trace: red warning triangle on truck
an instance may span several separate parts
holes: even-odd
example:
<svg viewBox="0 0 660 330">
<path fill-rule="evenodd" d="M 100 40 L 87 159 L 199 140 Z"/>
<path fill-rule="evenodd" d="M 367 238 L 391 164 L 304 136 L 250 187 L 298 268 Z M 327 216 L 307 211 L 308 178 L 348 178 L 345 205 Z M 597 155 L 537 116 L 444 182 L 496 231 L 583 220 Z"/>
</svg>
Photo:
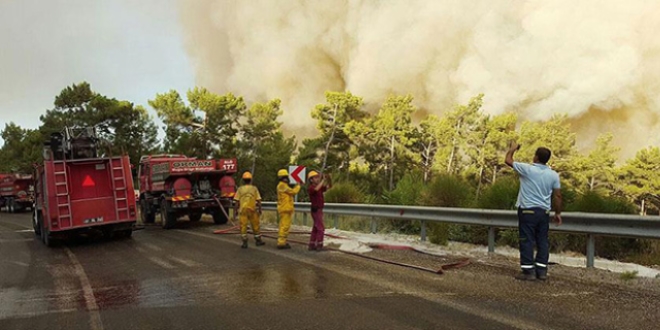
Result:
<svg viewBox="0 0 660 330">
<path fill-rule="evenodd" d="M 84 180 L 82 184 L 83 187 L 91 187 L 95 186 L 95 182 L 93 180 L 90 175 L 87 175 Z"/>
</svg>

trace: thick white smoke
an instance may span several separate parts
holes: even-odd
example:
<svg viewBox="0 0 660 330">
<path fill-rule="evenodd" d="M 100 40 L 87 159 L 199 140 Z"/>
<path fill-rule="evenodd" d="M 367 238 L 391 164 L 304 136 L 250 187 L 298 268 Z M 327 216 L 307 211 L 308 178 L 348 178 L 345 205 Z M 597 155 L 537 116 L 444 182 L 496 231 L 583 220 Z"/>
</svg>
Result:
<svg viewBox="0 0 660 330">
<path fill-rule="evenodd" d="M 598 132 L 614 131 L 618 145 L 624 146 L 623 156 L 631 156 L 637 148 L 660 142 L 653 130 L 659 128 L 660 98 L 660 2 L 611 0 L 551 1 L 422 0 L 392 1 L 362 0 L 327 1 L 281 0 L 201 0 L 193 2 L 180 0 L 180 8 L 187 39 L 187 48 L 195 63 L 198 83 L 220 93 L 232 92 L 245 96 L 248 101 L 260 101 L 277 97 L 282 99 L 288 129 L 300 130 L 313 127 L 309 113 L 315 104 L 323 103 L 325 90 L 349 90 L 373 105 L 381 103 L 389 94 L 413 94 L 419 107 L 431 113 L 441 113 L 479 93 L 485 93 L 484 111 L 493 114 L 516 110 L 523 119 L 544 120 L 557 113 L 568 113 L 582 141 L 591 141 Z"/>
</svg>

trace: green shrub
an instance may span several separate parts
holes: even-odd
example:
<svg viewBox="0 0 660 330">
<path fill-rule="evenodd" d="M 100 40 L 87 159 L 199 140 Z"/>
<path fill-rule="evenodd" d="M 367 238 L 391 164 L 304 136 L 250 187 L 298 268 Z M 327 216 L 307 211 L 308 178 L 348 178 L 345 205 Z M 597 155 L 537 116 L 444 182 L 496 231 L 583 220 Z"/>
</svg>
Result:
<svg viewBox="0 0 660 330">
<path fill-rule="evenodd" d="M 502 245 L 510 246 L 515 248 L 519 248 L 519 233 L 517 229 L 503 229 L 498 232 L 498 243 Z"/>
<path fill-rule="evenodd" d="M 364 190 L 360 188 L 354 184 L 350 182 L 339 182 L 334 184 L 332 188 L 328 190 L 325 194 L 325 201 L 329 203 L 364 203 L 368 201 L 367 195 Z"/>
<path fill-rule="evenodd" d="M 493 184 L 485 189 L 477 202 L 478 207 L 484 209 L 491 209 L 514 210 L 517 199 L 519 188 L 519 181 L 517 177 L 505 177 L 498 180 Z M 488 244 L 488 228 L 480 226 L 474 227 L 467 227 L 464 234 L 466 241 L 471 243 L 480 244 Z M 498 229 L 496 232 L 496 239 L 498 243 L 518 248 L 518 231 L 515 229 Z"/>
<path fill-rule="evenodd" d="M 397 184 L 394 190 L 389 192 L 385 192 L 382 197 L 382 201 L 386 204 L 393 205 L 420 205 L 424 194 L 426 187 L 423 181 L 423 175 L 413 172 L 405 175 Z M 405 234 L 420 234 L 420 222 L 416 221 L 390 219 L 386 221 L 385 225 L 394 231 Z"/>
<path fill-rule="evenodd" d="M 625 281 L 629 281 L 634 279 L 637 278 L 638 272 L 639 271 L 625 271 L 627 272 L 623 272 L 620 276 L 621 280 Z"/>
<path fill-rule="evenodd" d="M 479 208 L 488 209 L 493 209 L 514 210 L 519 189 L 519 179 L 512 177 L 506 177 L 497 181 L 492 185 L 486 188 L 481 195 L 477 204 Z"/>
<path fill-rule="evenodd" d="M 439 175 L 428 185 L 421 197 L 422 205 L 444 207 L 467 207 L 471 205 L 473 201 L 474 191 L 473 187 L 461 179 L 457 177 L 449 175 Z M 436 244 L 446 245 L 450 237 L 450 231 L 456 230 L 451 225 L 444 223 L 428 223 L 429 242 Z"/>
<path fill-rule="evenodd" d="M 450 207 L 468 207 L 472 204 L 474 192 L 474 188 L 463 180 L 457 177 L 449 175 L 438 175 L 430 183 L 421 196 L 421 204 L 429 206 Z"/>
<path fill-rule="evenodd" d="M 587 193 L 580 195 L 571 203 L 567 203 L 566 211 L 584 212 L 593 213 L 624 214 L 636 214 L 636 207 L 626 199 L 614 196 L 604 196 L 596 192 L 587 192 Z"/>
<path fill-rule="evenodd" d="M 635 214 L 636 210 L 635 205 L 623 198 L 615 196 L 605 196 L 595 192 L 588 192 L 584 194 L 577 195 L 573 203 L 567 204 L 565 211 L 578 212 L 595 213 L 618 214 Z M 596 240 L 596 252 L 598 256 L 617 259 L 624 258 L 630 254 L 644 251 L 647 246 L 643 240 L 628 238 L 604 237 L 598 237 Z M 586 235 L 561 234 L 553 233 L 550 241 L 552 250 L 557 251 L 568 250 L 586 252 Z"/>
</svg>

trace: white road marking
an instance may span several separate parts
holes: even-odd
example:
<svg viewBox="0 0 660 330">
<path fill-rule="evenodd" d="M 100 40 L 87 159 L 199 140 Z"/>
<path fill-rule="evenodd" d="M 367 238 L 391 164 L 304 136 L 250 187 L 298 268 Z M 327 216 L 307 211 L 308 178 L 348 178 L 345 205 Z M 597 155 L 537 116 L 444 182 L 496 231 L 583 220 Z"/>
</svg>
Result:
<svg viewBox="0 0 660 330">
<path fill-rule="evenodd" d="M 77 275 L 80 281 L 82 288 L 86 306 L 90 314 L 90 328 L 93 330 L 102 330 L 104 329 L 101 318 L 98 305 L 95 298 L 91 284 L 82 266 L 75 255 L 71 251 L 69 248 L 66 248 L 66 252 L 69 258 L 73 265 L 75 274 Z"/>
<path fill-rule="evenodd" d="M 157 257 L 148 257 L 149 260 L 158 265 L 162 267 L 167 269 L 171 269 L 175 268 L 173 265 L 164 260 Z"/>
<path fill-rule="evenodd" d="M 3 262 L 12 264 L 25 267 L 29 267 L 29 264 L 27 263 L 15 261 L 12 261 L 0 260 L 0 262 Z"/>
<path fill-rule="evenodd" d="M 198 267 L 202 266 L 202 264 L 192 260 L 188 260 L 172 256 L 170 256 L 169 259 L 170 259 L 177 262 L 182 264 L 188 267 Z"/>
<path fill-rule="evenodd" d="M 159 247 L 155 245 L 148 243 L 141 242 L 140 244 L 143 245 L 148 248 L 154 251 L 162 251 L 162 248 Z"/>
<path fill-rule="evenodd" d="M 154 251 L 149 251 L 141 246 L 145 246 L 155 251 L 154 247 L 155 248 L 159 250 L 161 249 L 151 244 L 140 243 L 138 244 L 140 245 L 135 247 L 137 251 L 138 251 L 142 254 L 147 255 L 147 258 L 152 262 L 162 267 L 168 269 L 172 269 L 176 267 L 167 261 L 158 257 L 152 256 L 148 256 Z M 176 260 L 176 258 L 172 257 L 169 258 L 180 262 L 180 260 Z"/>
<path fill-rule="evenodd" d="M 35 240 L 32 238 L 24 238 L 22 239 L 0 239 L 0 243 L 11 243 L 26 242 L 30 242 Z"/>
</svg>

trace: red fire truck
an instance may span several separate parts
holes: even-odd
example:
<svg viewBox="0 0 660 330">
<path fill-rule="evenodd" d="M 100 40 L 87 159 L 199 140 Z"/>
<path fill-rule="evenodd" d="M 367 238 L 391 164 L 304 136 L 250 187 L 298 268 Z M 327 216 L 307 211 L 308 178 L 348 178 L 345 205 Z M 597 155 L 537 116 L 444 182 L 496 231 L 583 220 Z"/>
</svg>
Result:
<svg viewBox="0 0 660 330">
<path fill-rule="evenodd" d="M 97 229 L 107 236 L 118 234 L 130 238 L 137 217 L 136 206 L 129 156 L 109 156 L 99 155 L 100 141 L 94 128 L 66 128 L 62 132 L 53 134 L 44 149 L 43 163 L 35 167 L 35 181 L 36 201 L 33 215 L 34 231 L 47 246 L 51 246 L 53 238 L 62 238 L 85 231 Z"/>
<path fill-rule="evenodd" d="M 33 207 L 34 199 L 34 192 L 33 179 L 32 175 L 18 174 L 8 174 L 0 178 L 0 206 L 5 207 L 8 213 L 20 212 Z"/>
<path fill-rule="evenodd" d="M 236 159 L 202 160 L 174 154 L 163 154 L 157 155 L 143 156 L 140 161 L 139 171 L 140 189 L 140 209 L 141 217 L 144 223 L 153 223 L 155 219 L 155 214 L 159 212 L 163 228 L 168 229 L 173 228 L 178 218 L 187 214 L 190 221 L 199 221 L 204 213 L 210 214 L 216 224 L 225 224 L 228 220 L 228 212 L 231 207 L 235 189 L 235 182 L 232 175 L 237 172 L 237 164 Z"/>
</svg>

